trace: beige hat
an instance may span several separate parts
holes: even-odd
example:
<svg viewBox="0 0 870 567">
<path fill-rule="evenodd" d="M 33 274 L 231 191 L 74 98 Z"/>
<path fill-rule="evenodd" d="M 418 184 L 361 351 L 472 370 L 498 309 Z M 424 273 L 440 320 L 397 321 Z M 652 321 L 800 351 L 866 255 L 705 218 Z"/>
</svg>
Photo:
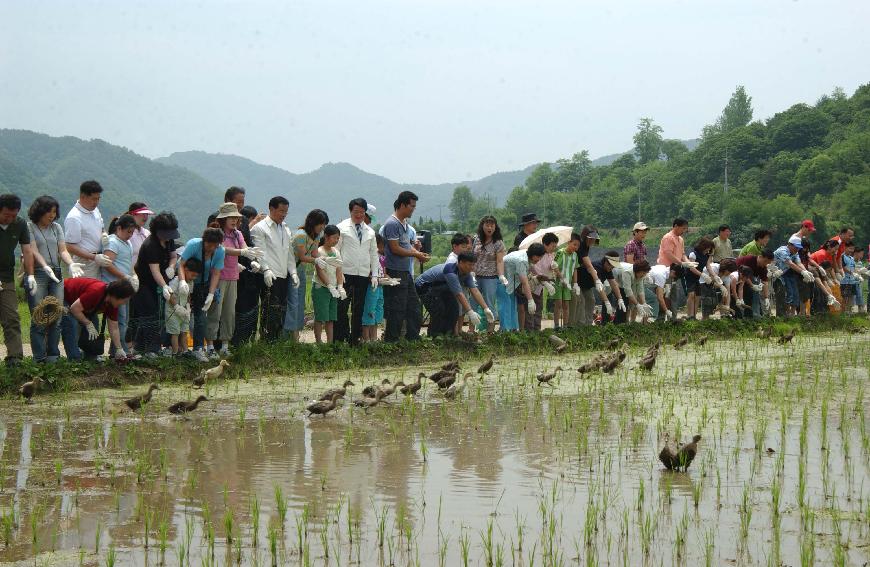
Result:
<svg viewBox="0 0 870 567">
<path fill-rule="evenodd" d="M 242 215 L 238 211 L 236 204 L 231 202 L 227 202 L 222 204 L 219 208 L 218 214 L 216 218 L 218 219 L 230 217 L 241 217 Z"/>
<path fill-rule="evenodd" d="M 606 260 L 614 267 L 620 267 L 621 263 L 619 257 L 615 256 L 606 255 L 602 258 Z"/>
<path fill-rule="evenodd" d="M 643 222 L 638 222 L 633 226 L 633 231 L 639 231 L 648 230 L 649 227 Z"/>
</svg>

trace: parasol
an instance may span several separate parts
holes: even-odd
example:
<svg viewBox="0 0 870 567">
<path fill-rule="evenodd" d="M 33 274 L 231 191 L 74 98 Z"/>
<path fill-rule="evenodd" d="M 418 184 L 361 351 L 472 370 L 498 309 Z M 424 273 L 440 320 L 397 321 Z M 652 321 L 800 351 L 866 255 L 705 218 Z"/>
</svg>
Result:
<svg viewBox="0 0 870 567">
<path fill-rule="evenodd" d="M 527 249 L 532 243 L 541 243 L 544 235 L 548 233 L 552 233 L 558 237 L 558 246 L 568 243 L 574 228 L 567 226 L 556 226 L 547 228 L 540 229 L 523 239 L 519 246 L 519 249 Z"/>
</svg>

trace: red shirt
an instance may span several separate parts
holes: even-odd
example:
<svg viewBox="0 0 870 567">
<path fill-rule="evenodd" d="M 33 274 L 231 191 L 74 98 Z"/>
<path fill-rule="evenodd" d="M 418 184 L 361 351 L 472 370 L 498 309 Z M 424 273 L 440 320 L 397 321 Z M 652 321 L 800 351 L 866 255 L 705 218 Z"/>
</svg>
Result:
<svg viewBox="0 0 870 567">
<path fill-rule="evenodd" d="M 830 239 L 839 242 L 839 245 L 834 258 L 837 261 L 841 261 L 843 255 L 845 250 L 845 244 L 838 234 Z"/>
<path fill-rule="evenodd" d="M 747 266 L 751 268 L 755 277 L 757 277 L 762 281 L 767 281 L 767 267 L 762 268 L 758 263 L 758 256 L 752 255 L 744 255 L 746 256 L 741 256 L 736 259 L 736 264 L 739 266 Z"/>
<path fill-rule="evenodd" d="M 820 265 L 824 262 L 827 261 L 831 262 L 833 266 L 834 259 L 823 249 L 817 251 L 810 254 L 810 258 L 815 262 Z"/>
<path fill-rule="evenodd" d="M 118 309 L 105 302 L 105 298 L 107 283 L 91 278 L 82 277 L 80 278 L 71 278 L 64 280 L 64 301 L 71 306 L 77 299 L 81 304 L 85 315 L 90 315 L 96 312 L 103 312 L 110 320 L 117 321 L 118 315 Z"/>
</svg>

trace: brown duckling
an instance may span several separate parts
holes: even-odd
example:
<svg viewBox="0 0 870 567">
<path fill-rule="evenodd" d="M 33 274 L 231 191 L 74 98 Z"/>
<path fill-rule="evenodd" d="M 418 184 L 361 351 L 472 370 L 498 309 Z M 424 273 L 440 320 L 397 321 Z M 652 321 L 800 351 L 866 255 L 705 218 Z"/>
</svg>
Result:
<svg viewBox="0 0 870 567">
<path fill-rule="evenodd" d="M 772 329 L 770 328 L 761 328 L 756 332 L 756 336 L 759 338 L 763 339 L 767 339 L 771 337 L 772 335 Z"/>
<path fill-rule="evenodd" d="M 648 372 L 652 370 L 656 362 L 657 354 L 653 353 L 652 355 L 646 356 L 640 359 L 638 368 Z"/>
<path fill-rule="evenodd" d="M 41 384 L 41 379 L 37 376 L 30 381 L 23 383 L 19 388 L 19 393 L 25 400 L 26 404 L 32 403 L 32 398 L 36 393 L 38 388 Z"/>
<path fill-rule="evenodd" d="M 689 338 L 688 337 L 684 337 L 675 342 L 673 346 L 677 349 L 680 349 L 688 344 L 689 340 Z"/>
<path fill-rule="evenodd" d="M 481 375 L 481 377 L 487 373 L 492 367 L 494 363 L 494 356 L 495 355 L 491 354 L 488 360 L 479 366 L 477 373 Z"/>
<path fill-rule="evenodd" d="M 789 332 L 783 335 L 777 340 L 778 344 L 784 344 L 788 343 L 795 337 L 796 333 L 795 329 L 791 329 Z"/>
<path fill-rule="evenodd" d="M 377 391 L 383 391 L 385 387 L 390 384 L 390 379 L 383 379 L 380 385 L 370 385 L 363 389 L 361 393 L 366 397 L 374 397 Z"/>
<path fill-rule="evenodd" d="M 152 397 L 152 391 L 160 389 L 156 383 L 151 383 L 146 393 L 141 395 L 130 398 L 124 401 L 125 405 L 130 409 L 134 411 L 139 409 L 150 401 Z"/>
<path fill-rule="evenodd" d="M 455 382 L 451 385 L 447 389 L 444 394 L 447 399 L 453 400 L 463 392 L 466 387 L 467 379 L 474 375 L 471 373 L 465 373 L 459 380 Z"/>
<path fill-rule="evenodd" d="M 550 385 L 550 381 L 562 370 L 561 366 L 557 366 L 554 370 L 548 373 L 539 373 L 536 378 L 540 386 L 545 384 Z"/>
<path fill-rule="evenodd" d="M 344 397 L 346 395 L 347 387 L 356 385 L 350 380 L 345 380 L 341 387 L 333 388 L 326 391 L 319 399 L 319 401 L 327 401 L 331 400 L 334 394 L 339 394 L 340 397 Z"/>
<path fill-rule="evenodd" d="M 377 406 L 381 400 L 384 396 L 384 392 L 378 388 L 373 397 L 365 397 L 357 398 L 354 402 L 355 406 L 364 408 L 366 411 L 370 408 Z"/>
<path fill-rule="evenodd" d="M 681 470 L 686 471 L 696 455 L 697 451 L 697 444 L 701 439 L 701 435 L 694 435 L 692 442 L 685 445 L 677 452 L 675 453 L 666 445 L 659 454 L 659 459 L 668 470 Z"/>
<path fill-rule="evenodd" d="M 653 353 L 657 354 L 660 349 L 662 345 L 661 341 L 660 340 L 650 346 L 646 352 L 645 356 L 649 356 L 653 354 Z"/>
<path fill-rule="evenodd" d="M 554 334 L 550 334 L 548 338 L 550 342 L 554 345 L 555 351 L 557 353 L 562 353 L 568 346 L 566 342 L 558 336 Z"/>
<path fill-rule="evenodd" d="M 200 402 L 208 401 L 208 397 L 201 395 L 193 402 L 181 401 L 174 404 L 168 408 L 169 413 L 180 415 L 196 410 Z"/>
<path fill-rule="evenodd" d="M 617 337 L 606 343 L 605 348 L 607 350 L 614 350 L 618 348 L 621 343 L 621 339 Z"/>
<path fill-rule="evenodd" d="M 404 395 L 409 395 L 413 396 L 421 389 L 422 385 L 421 380 L 426 377 L 426 373 L 420 372 L 415 383 L 408 384 L 401 387 L 400 392 Z"/>
<path fill-rule="evenodd" d="M 616 355 L 606 361 L 600 368 L 604 373 L 611 374 L 621 363 L 623 359 Z"/>
<path fill-rule="evenodd" d="M 697 340 L 696 344 L 699 346 L 704 346 L 709 339 L 709 335 L 705 334 L 704 334 Z"/>
<path fill-rule="evenodd" d="M 312 403 L 307 406 L 306 409 L 309 413 L 309 417 L 316 414 L 319 414 L 325 417 L 327 413 L 333 410 L 337 407 L 337 400 L 343 397 L 343 394 L 338 392 L 334 392 L 328 401 L 320 400 Z"/>
<path fill-rule="evenodd" d="M 381 387 L 381 389 L 384 393 L 384 397 L 391 395 L 396 392 L 397 388 L 406 386 L 403 381 L 399 380 L 394 384 L 390 384 L 388 383 Z"/>
<path fill-rule="evenodd" d="M 454 360 L 454 361 L 449 362 L 441 366 L 441 370 L 443 370 L 449 372 L 454 371 L 458 371 L 459 369 L 459 365 L 458 361 Z"/>
<path fill-rule="evenodd" d="M 436 383 L 439 389 L 443 390 L 451 386 L 456 380 L 456 374 L 452 374 L 443 378 Z"/>
<path fill-rule="evenodd" d="M 442 369 L 428 376 L 429 380 L 430 380 L 436 383 L 446 377 L 457 374 L 457 370 L 446 370 Z"/>
</svg>

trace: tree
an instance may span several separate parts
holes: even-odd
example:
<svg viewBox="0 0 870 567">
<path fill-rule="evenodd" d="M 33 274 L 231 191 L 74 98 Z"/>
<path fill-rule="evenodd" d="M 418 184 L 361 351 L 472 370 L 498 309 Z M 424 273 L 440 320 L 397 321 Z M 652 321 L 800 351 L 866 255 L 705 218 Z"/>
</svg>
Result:
<svg viewBox="0 0 870 567">
<path fill-rule="evenodd" d="M 705 126 L 702 133 L 703 139 L 708 139 L 719 134 L 724 134 L 741 127 L 748 125 L 752 119 L 753 111 L 751 104 L 751 98 L 746 93 L 745 89 L 742 85 L 738 85 L 735 91 L 731 96 L 727 104 L 720 115 L 715 124 Z"/>
<path fill-rule="evenodd" d="M 468 221 L 471 208 L 474 203 L 474 198 L 469 187 L 465 185 L 460 185 L 454 189 L 453 195 L 449 204 L 449 207 L 453 221 L 457 222 L 460 226 L 464 226 Z"/>
<path fill-rule="evenodd" d="M 637 131 L 633 138 L 635 146 L 635 153 L 640 163 L 644 164 L 654 160 L 658 160 L 661 153 L 663 128 L 655 124 L 651 118 L 641 118 L 637 128 Z"/>
<path fill-rule="evenodd" d="M 688 149 L 682 141 L 678 140 L 667 139 L 662 141 L 661 148 L 661 152 L 669 162 L 675 159 L 679 156 L 687 153 Z"/>
</svg>

